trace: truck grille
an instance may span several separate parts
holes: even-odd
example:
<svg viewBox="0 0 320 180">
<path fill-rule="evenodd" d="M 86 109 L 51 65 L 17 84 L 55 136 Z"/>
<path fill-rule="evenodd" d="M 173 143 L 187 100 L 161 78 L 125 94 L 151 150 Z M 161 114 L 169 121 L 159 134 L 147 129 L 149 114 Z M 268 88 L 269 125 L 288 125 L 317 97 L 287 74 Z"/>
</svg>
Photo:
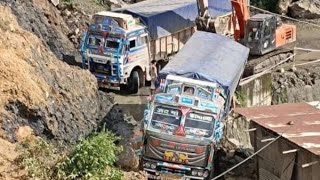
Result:
<svg viewBox="0 0 320 180">
<path fill-rule="evenodd" d="M 157 138 L 152 136 L 148 136 L 147 145 L 145 151 L 146 149 L 146 156 L 150 158 L 156 159 L 167 162 L 187 165 L 198 166 L 203 167 L 207 165 L 207 159 L 208 147 L 204 146 L 197 145 L 191 144 L 184 144 L 170 141 L 163 139 Z"/>
<path fill-rule="evenodd" d="M 99 73 L 107 75 L 112 75 L 112 70 L 110 65 L 95 63 L 96 62 L 91 62 L 90 65 L 90 71 L 93 72 Z"/>
</svg>

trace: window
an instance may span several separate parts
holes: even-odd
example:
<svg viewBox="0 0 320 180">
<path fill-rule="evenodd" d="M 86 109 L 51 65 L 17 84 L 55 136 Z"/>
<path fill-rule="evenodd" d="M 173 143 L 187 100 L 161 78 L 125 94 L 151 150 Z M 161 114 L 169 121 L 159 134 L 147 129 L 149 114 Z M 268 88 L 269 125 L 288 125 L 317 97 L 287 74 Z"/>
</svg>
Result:
<svg viewBox="0 0 320 180">
<path fill-rule="evenodd" d="M 141 36 L 143 37 L 139 37 L 139 46 L 142 46 L 146 44 L 147 42 L 147 36 Z"/>
<path fill-rule="evenodd" d="M 152 119 L 151 124 L 153 128 L 159 129 L 171 132 L 173 132 L 176 127 L 180 125 L 181 117 L 182 114 L 180 110 L 172 108 L 162 106 L 159 106 L 155 107 L 152 117 Z"/>
<path fill-rule="evenodd" d="M 184 86 L 184 88 L 183 93 L 189 95 L 193 95 L 195 90 L 194 89 L 193 87 L 188 86 Z"/>
<path fill-rule="evenodd" d="M 188 112 L 185 122 L 186 135 L 196 136 L 200 136 L 209 137 L 211 136 L 213 132 L 213 128 L 214 118 L 213 116 L 201 113 L 195 112 L 190 112 L 189 114 Z"/>
<path fill-rule="evenodd" d="M 129 43 L 129 48 L 132 49 L 132 48 L 136 47 L 136 40 L 134 39 L 132 40 L 130 40 Z"/>
<path fill-rule="evenodd" d="M 119 47 L 119 42 L 115 41 L 107 40 L 105 46 L 106 47 L 116 49 L 120 48 Z"/>
<path fill-rule="evenodd" d="M 88 45 L 93 46 L 100 46 L 103 41 L 103 38 L 101 36 L 97 36 L 91 35 L 90 37 L 89 35 L 88 41 Z"/>
<path fill-rule="evenodd" d="M 265 37 L 270 35 L 271 34 L 270 29 L 270 27 L 269 22 L 266 22 L 265 24 L 264 33 Z"/>
</svg>

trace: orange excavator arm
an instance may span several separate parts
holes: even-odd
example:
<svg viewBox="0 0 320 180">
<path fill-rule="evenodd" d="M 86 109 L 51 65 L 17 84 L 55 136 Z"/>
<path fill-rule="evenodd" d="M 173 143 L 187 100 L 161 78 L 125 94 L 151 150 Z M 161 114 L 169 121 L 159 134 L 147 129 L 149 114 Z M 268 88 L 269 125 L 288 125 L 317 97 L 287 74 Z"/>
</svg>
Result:
<svg viewBox="0 0 320 180">
<path fill-rule="evenodd" d="M 239 41 L 244 38 L 246 29 L 246 25 L 247 21 L 250 17 L 250 15 L 247 0 L 231 0 L 232 10 L 232 21 L 234 29 L 234 37 L 236 41 Z"/>
</svg>

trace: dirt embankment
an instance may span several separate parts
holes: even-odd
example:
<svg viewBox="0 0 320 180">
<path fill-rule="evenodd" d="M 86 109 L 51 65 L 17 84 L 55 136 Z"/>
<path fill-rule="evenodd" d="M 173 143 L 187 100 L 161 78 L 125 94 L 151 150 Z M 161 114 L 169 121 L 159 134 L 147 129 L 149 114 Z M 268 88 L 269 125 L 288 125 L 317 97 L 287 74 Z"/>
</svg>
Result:
<svg viewBox="0 0 320 180">
<path fill-rule="evenodd" d="M 5 173 L 11 170 L 10 163 L 15 157 L 14 144 L 17 139 L 17 132 L 20 126 L 28 126 L 32 128 L 35 134 L 50 140 L 54 140 L 66 142 L 74 142 L 97 128 L 113 105 L 113 99 L 103 93 L 98 91 L 95 77 L 88 72 L 78 68 L 72 67 L 57 59 L 55 55 L 51 50 L 58 52 L 63 45 L 64 40 L 60 40 L 57 36 L 63 32 L 48 31 L 46 37 L 39 38 L 31 32 L 34 28 L 34 33 L 39 36 L 43 33 L 41 27 L 35 26 L 41 24 L 40 19 L 45 18 L 40 15 L 39 11 L 39 17 L 33 17 L 34 21 L 23 22 L 26 18 L 31 11 L 37 11 L 38 6 L 44 1 L 37 1 L 38 3 L 29 4 L 19 5 L 16 1 L 12 4 L 0 5 L 0 83 L 0 134 L 2 145 L 7 144 L 7 147 L 11 147 L 4 152 L 0 149 L 1 158 L 0 169 L 0 178 L 8 179 Z M 48 46 L 48 43 L 56 43 L 57 46 Z M 20 15 L 16 16 L 18 12 Z M 48 42 L 44 41 L 46 38 Z"/>
</svg>

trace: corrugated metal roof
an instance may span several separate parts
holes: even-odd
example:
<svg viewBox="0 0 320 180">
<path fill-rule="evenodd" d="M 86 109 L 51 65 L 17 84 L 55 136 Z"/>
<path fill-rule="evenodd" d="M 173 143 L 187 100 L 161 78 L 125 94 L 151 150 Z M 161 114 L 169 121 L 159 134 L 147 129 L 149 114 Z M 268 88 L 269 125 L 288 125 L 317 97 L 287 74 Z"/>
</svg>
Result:
<svg viewBox="0 0 320 180">
<path fill-rule="evenodd" d="M 320 110 L 309 104 L 305 103 L 297 103 L 293 104 L 284 104 L 271 106 L 267 106 L 248 108 L 237 108 L 233 111 L 240 114 L 262 126 L 276 133 L 280 134 L 284 133 L 283 137 L 296 144 L 299 146 L 304 148 L 317 155 L 320 155 Z"/>
</svg>

